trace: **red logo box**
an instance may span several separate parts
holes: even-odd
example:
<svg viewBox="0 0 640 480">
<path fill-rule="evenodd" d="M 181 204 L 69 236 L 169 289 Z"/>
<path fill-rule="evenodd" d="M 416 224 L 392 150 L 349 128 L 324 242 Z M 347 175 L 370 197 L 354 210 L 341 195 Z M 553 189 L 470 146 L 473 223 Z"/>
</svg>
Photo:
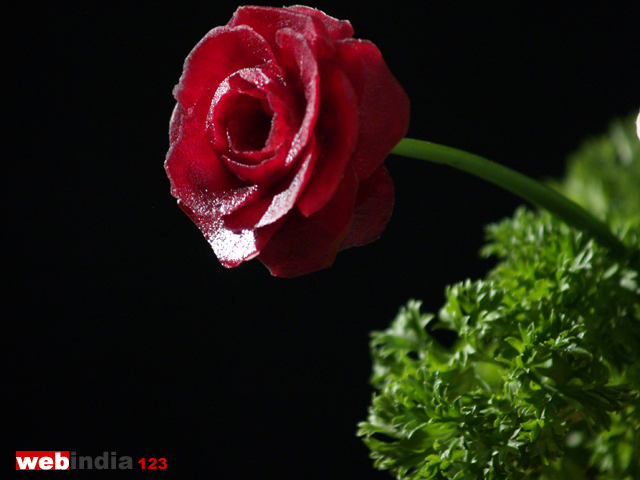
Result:
<svg viewBox="0 0 640 480">
<path fill-rule="evenodd" d="M 69 451 L 16 451 L 16 470 L 69 470 Z"/>
</svg>

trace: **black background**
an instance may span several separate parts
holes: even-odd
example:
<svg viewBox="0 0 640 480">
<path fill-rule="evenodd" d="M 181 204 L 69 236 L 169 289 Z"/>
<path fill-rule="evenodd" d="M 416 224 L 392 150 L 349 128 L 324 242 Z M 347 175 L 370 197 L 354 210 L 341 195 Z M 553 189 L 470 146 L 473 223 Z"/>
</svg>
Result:
<svg viewBox="0 0 640 480">
<path fill-rule="evenodd" d="M 256 260 L 229 271 L 220 266 L 200 232 L 177 207 L 163 169 L 169 117 L 175 103 L 170 92 L 180 76 L 183 59 L 208 30 L 229 20 L 237 4 L 210 2 L 147 2 L 26 5 L 10 20 L 5 95 L 4 133 L 9 137 L 3 153 L 6 275 L 8 299 L 2 310 L 8 329 L 10 370 L 15 374 L 8 390 L 17 404 L 8 415 L 18 428 L 8 430 L 7 439 L 23 450 L 70 450 L 86 456 L 111 451 L 134 457 L 166 457 L 172 478 L 206 475 L 210 478 L 391 478 L 373 469 L 366 448 L 354 434 L 370 403 L 368 337 L 370 330 L 385 328 L 408 298 L 423 298 L 426 310 L 438 311 L 446 284 L 482 276 L 492 263 L 478 258 L 484 224 L 509 216 L 521 201 L 496 187 L 447 167 L 391 156 L 386 162 L 396 184 L 395 213 L 381 239 L 367 246 L 343 251 L 330 269 L 296 279 L 276 279 Z M 384 7 L 348 1 L 318 1 L 310 5 L 352 22 L 357 36 L 375 42 L 412 101 L 411 137 L 438 142 L 480 154 L 539 179 L 563 174 L 564 158 L 585 136 L 602 133 L 612 117 L 630 113 L 640 105 L 640 5 L 637 1 L 588 3 L 530 2 L 387 2 Z"/>
</svg>

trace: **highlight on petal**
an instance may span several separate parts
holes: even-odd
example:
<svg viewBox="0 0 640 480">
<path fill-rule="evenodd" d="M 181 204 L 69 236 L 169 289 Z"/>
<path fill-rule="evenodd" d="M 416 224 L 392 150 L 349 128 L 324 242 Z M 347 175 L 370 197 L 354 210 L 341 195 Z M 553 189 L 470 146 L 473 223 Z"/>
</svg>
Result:
<svg viewBox="0 0 640 480">
<path fill-rule="evenodd" d="M 280 225 L 275 223 L 260 229 L 239 231 L 235 232 L 225 228 L 221 219 L 216 215 L 206 212 L 196 212 L 180 201 L 178 206 L 187 214 L 200 230 L 211 246 L 216 256 L 223 266 L 229 268 L 236 267 L 241 263 L 256 257 Z"/>
<path fill-rule="evenodd" d="M 173 145 L 177 141 L 181 134 L 182 128 L 182 121 L 186 113 L 179 103 L 176 104 L 172 113 L 170 121 L 169 135 L 170 139 L 170 145 Z"/>
</svg>

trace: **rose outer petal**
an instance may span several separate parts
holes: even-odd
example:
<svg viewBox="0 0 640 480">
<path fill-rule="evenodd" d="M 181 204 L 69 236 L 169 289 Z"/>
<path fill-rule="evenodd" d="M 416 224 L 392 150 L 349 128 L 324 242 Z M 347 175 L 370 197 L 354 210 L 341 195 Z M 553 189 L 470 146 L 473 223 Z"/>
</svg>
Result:
<svg viewBox="0 0 640 480">
<path fill-rule="evenodd" d="M 246 6 L 238 8 L 227 26 L 232 27 L 240 25 L 247 25 L 264 37 L 273 48 L 276 44 L 276 35 L 279 30 L 290 29 L 307 39 L 315 54 L 322 56 L 329 51 L 333 51 L 333 42 L 340 39 L 347 38 L 353 36 L 353 30 L 349 22 L 336 20 L 320 12 L 306 7 L 281 8 L 271 7 Z"/>
<path fill-rule="evenodd" d="M 174 96 L 184 109 L 190 109 L 207 90 L 215 90 L 224 79 L 235 72 L 244 68 L 249 68 L 275 61 L 270 47 L 264 39 L 250 28 L 246 26 L 239 26 L 235 28 L 224 26 L 214 28 L 197 44 L 185 60 L 183 72 L 178 83 L 173 92 Z"/>
<path fill-rule="evenodd" d="M 331 266 L 353 220 L 353 209 L 358 189 L 358 180 L 352 168 L 348 168 L 340 185 L 332 199 L 323 209 L 309 217 L 305 217 L 295 209 L 287 216 L 285 222 L 274 235 L 262 250 L 258 257 L 269 269 L 272 275 L 282 277 L 292 277 L 308 273 Z"/>
<path fill-rule="evenodd" d="M 326 29 L 332 41 L 336 41 L 352 37 L 354 33 L 351 23 L 347 20 L 339 20 L 333 17 L 329 16 L 323 12 L 307 6 L 296 5 L 288 8 L 288 10 L 305 15 L 309 16 L 320 21 Z"/>
<path fill-rule="evenodd" d="M 353 246 L 363 245 L 375 240 L 379 237 L 390 219 L 394 203 L 394 187 L 393 182 L 385 166 L 381 165 L 372 175 L 360 183 L 355 204 L 354 218 L 349 231 L 341 246 L 340 250 Z"/>
<path fill-rule="evenodd" d="M 347 39 L 336 43 L 336 60 L 352 83 L 359 98 L 360 110 L 360 131 L 355 153 L 352 161 L 359 179 L 365 179 L 374 172 L 393 148 L 407 133 L 409 122 L 409 100 L 405 92 L 389 70 L 378 48 L 371 42 L 364 40 Z"/>
<path fill-rule="evenodd" d="M 359 124 L 357 99 L 354 91 L 349 81 L 342 71 L 333 66 L 324 68 L 320 73 L 321 83 L 321 96 L 322 100 L 321 113 L 316 124 L 316 133 L 321 153 L 316 166 L 316 170 L 296 205 L 299 211 L 305 216 L 309 216 L 323 208 L 331 198 L 335 192 L 344 175 L 344 171 L 353 153 L 357 141 Z"/>
</svg>

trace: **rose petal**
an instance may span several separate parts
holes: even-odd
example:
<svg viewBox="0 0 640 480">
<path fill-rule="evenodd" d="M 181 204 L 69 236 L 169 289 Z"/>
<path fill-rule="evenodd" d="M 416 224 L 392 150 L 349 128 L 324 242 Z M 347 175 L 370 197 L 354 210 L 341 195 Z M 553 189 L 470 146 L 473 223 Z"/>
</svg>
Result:
<svg viewBox="0 0 640 480">
<path fill-rule="evenodd" d="M 177 102 L 170 120 L 169 134 L 170 132 L 170 146 L 181 137 L 185 136 L 192 137 L 204 137 L 205 133 L 205 124 L 207 116 L 207 106 L 210 102 L 212 97 L 212 92 L 206 92 L 196 104 L 190 109 L 185 109 Z M 188 124 L 186 128 L 182 128 L 184 124 Z"/>
<path fill-rule="evenodd" d="M 291 108 L 303 109 L 304 113 L 300 127 L 292 141 L 290 150 L 287 157 L 286 164 L 292 163 L 306 146 L 314 130 L 320 104 L 320 82 L 318 66 L 315 58 L 304 37 L 291 29 L 285 28 L 278 31 L 276 35 L 277 49 L 279 63 L 283 68 L 285 76 L 291 87 L 304 93 L 304 98 L 296 98 L 296 105 Z"/>
<path fill-rule="evenodd" d="M 330 266 L 333 262 L 337 252 L 347 233 L 353 217 L 353 208 L 358 188 L 357 178 L 352 168 L 348 168 L 344 178 L 332 199 L 323 209 L 309 217 L 305 217 L 295 209 L 286 217 L 286 221 L 263 248 L 258 258 L 266 265 L 274 276 L 287 277 L 292 277 L 312 272 Z"/>
<path fill-rule="evenodd" d="M 170 147 L 165 163 L 165 169 L 171 182 L 171 193 L 191 209 L 201 214 L 207 213 L 216 216 L 229 214 L 243 205 L 257 195 L 257 187 L 244 184 L 232 175 L 211 149 L 209 142 L 203 135 L 194 116 L 181 116 L 177 117 L 181 123 L 181 134 Z"/>
<path fill-rule="evenodd" d="M 179 206 L 191 219 L 201 231 L 211 246 L 219 261 L 227 268 L 235 267 L 244 261 L 249 260 L 257 256 L 263 247 L 277 230 L 282 222 L 278 222 L 259 229 L 234 232 L 225 228 L 221 219 L 216 215 L 205 212 L 195 212 L 181 202 L 178 202 Z"/>
<path fill-rule="evenodd" d="M 272 47 L 276 45 L 276 32 L 281 29 L 291 29 L 305 37 L 316 55 L 323 56 L 334 51 L 333 41 L 353 36 L 353 30 L 349 22 L 342 22 L 326 15 L 319 11 L 302 7 L 285 8 L 246 6 L 237 9 L 227 26 L 248 25 L 266 39 Z"/>
<path fill-rule="evenodd" d="M 308 182 L 310 177 L 314 170 L 318 155 L 315 139 L 314 137 L 300 160 L 300 166 L 296 165 L 296 170 L 292 172 L 290 176 L 269 190 L 260 189 L 261 197 L 239 209 L 225 218 L 225 226 L 232 230 L 240 230 L 263 227 L 278 220 L 287 214 L 292 209 Z"/>
<path fill-rule="evenodd" d="M 349 39 L 336 43 L 336 60 L 352 83 L 359 98 L 360 110 L 360 129 L 356 152 L 352 160 L 359 179 L 365 179 L 376 170 L 393 148 L 407 133 L 409 122 L 409 101 L 407 95 L 389 70 L 380 52 L 374 44 L 365 40 Z"/>
<path fill-rule="evenodd" d="M 354 33 L 351 23 L 347 20 L 339 20 L 311 7 L 297 5 L 288 8 L 288 10 L 305 15 L 307 15 L 322 22 L 323 25 L 326 29 L 332 41 L 336 41 L 352 37 Z"/>
<path fill-rule="evenodd" d="M 348 233 L 341 246 L 340 250 L 353 246 L 363 245 L 379 238 L 390 218 L 393 209 L 394 199 L 394 185 L 385 166 L 381 165 L 372 175 L 360 183 L 355 203 L 354 218 Z"/>
<path fill-rule="evenodd" d="M 328 66 L 321 71 L 321 112 L 316 125 L 316 136 L 322 152 L 317 162 L 316 171 L 305 189 L 296 206 L 304 216 L 309 216 L 324 207 L 334 194 L 344 174 L 345 169 L 353 153 L 357 141 L 359 124 L 357 99 L 354 91 L 349 81 L 342 71 Z"/>
<path fill-rule="evenodd" d="M 182 75 L 178 84 L 174 90 L 174 96 L 184 109 L 190 109 L 206 90 L 215 90 L 224 79 L 240 69 L 253 67 L 267 63 L 271 63 L 275 67 L 274 58 L 270 47 L 261 36 L 245 25 L 234 28 L 225 26 L 214 28 L 196 45 L 185 61 Z"/>
</svg>

